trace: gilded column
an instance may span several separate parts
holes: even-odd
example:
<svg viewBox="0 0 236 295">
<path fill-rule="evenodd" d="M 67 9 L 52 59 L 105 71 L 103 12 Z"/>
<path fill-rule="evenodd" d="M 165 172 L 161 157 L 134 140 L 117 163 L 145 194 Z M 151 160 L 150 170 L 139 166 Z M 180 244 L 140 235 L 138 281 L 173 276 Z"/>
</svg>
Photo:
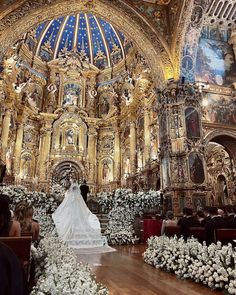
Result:
<svg viewBox="0 0 236 295">
<path fill-rule="evenodd" d="M 121 156 L 120 139 L 120 131 L 118 126 L 115 126 L 114 128 L 115 132 L 114 147 L 114 177 L 115 181 L 119 182 L 121 178 Z"/>
<path fill-rule="evenodd" d="M 16 139 L 14 155 L 14 172 L 16 176 L 18 172 L 19 170 L 20 172 L 20 165 L 21 155 L 23 139 L 24 131 L 24 127 L 25 119 L 22 115 L 19 119 L 18 117 L 17 128 Z"/>
<path fill-rule="evenodd" d="M 144 155 L 145 165 L 149 162 L 150 158 L 150 146 L 151 142 L 150 137 L 150 112 L 148 108 L 147 107 L 144 111 L 144 144 L 145 142 L 144 151 Z"/>
<path fill-rule="evenodd" d="M 3 120 L 2 131 L 1 141 L 2 143 L 2 159 L 5 163 L 5 158 L 7 150 L 8 144 L 8 139 L 10 127 L 11 118 L 11 114 L 10 110 L 6 110 L 5 115 Z"/>
<path fill-rule="evenodd" d="M 96 167 L 96 150 L 97 136 L 97 132 L 95 126 L 89 126 L 88 135 L 88 156 L 89 170 L 88 181 L 91 182 L 95 183 Z"/>
<path fill-rule="evenodd" d="M 47 180 L 47 165 L 49 162 L 50 151 L 51 145 L 52 122 L 51 120 L 47 120 L 45 123 L 45 125 L 41 128 L 40 133 L 41 134 L 40 139 L 41 143 L 40 141 L 39 161 L 38 166 L 39 179 L 40 181 L 44 181 Z"/>
<path fill-rule="evenodd" d="M 130 124 L 130 152 L 131 170 L 131 174 L 134 174 L 136 172 L 137 166 L 137 158 L 136 141 L 136 125 L 134 121 L 133 120 Z"/>
</svg>

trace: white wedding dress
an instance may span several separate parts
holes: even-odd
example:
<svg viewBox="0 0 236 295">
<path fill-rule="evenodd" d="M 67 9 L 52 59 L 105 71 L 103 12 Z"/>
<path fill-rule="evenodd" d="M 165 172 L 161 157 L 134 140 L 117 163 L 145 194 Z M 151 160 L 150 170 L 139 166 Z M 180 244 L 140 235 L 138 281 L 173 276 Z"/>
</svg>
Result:
<svg viewBox="0 0 236 295">
<path fill-rule="evenodd" d="M 88 208 L 84 201 L 80 191 L 80 186 L 75 182 L 71 184 L 69 190 L 65 194 L 64 200 L 52 215 L 53 221 L 54 221 L 59 238 L 66 242 L 70 248 L 77 249 L 83 249 L 107 246 L 107 242 L 106 237 L 101 235 L 101 230 L 100 223 L 96 215 L 93 214 Z"/>
</svg>

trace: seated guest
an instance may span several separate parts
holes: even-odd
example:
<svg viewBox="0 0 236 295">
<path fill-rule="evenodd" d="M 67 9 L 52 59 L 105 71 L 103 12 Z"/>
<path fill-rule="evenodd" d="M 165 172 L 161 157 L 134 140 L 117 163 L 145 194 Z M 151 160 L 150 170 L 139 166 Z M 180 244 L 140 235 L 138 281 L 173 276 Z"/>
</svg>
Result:
<svg viewBox="0 0 236 295">
<path fill-rule="evenodd" d="M 204 226 L 201 224 L 204 223 L 205 216 L 202 210 L 198 210 L 196 214 L 196 216 L 200 224 L 200 226 Z"/>
<path fill-rule="evenodd" d="M 227 224 L 223 217 L 218 215 L 218 210 L 216 207 L 213 207 L 209 208 L 209 211 L 211 219 L 206 221 L 205 227 L 206 233 L 206 239 L 208 244 L 215 242 L 215 230 L 219 228 L 227 228 Z"/>
<path fill-rule="evenodd" d="M 185 239 L 188 237 L 189 232 L 189 228 L 192 227 L 198 227 L 200 226 L 200 222 L 193 216 L 193 210 L 190 208 L 185 207 L 183 210 L 184 217 L 179 220 L 178 222 L 178 226 L 180 226 L 181 232 L 181 236 L 182 234 Z"/>
<path fill-rule="evenodd" d="M 38 220 L 37 222 L 34 218 L 33 220 L 33 212 L 34 214 L 33 208 L 32 206 L 28 206 L 26 210 L 26 218 L 28 222 L 29 225 L 31 225 L 32 238 L 33 240 L 37 240 L 39 237 L 39 225 Z"/>
<path fill-rule="evenodd" d="M 233 207 L 232 205 L 227 205 L 225 206 L 225 210 L 226 216 L 224 218 L 227 224 L 227 227 L 230 228 L 236 228 L 236 221 L 234 212 Z"/>
<path fill-rule="evenodd" d="M 205 217 L 203 221 L 202 219 L 201 226 L 205 226 L 205 223 L 212 218 L 210 216 L 209 210 L 211 207 L 210 206 L 206 206 L 203 211 Z"/>
<path fill-rule="evenodd" d="M 162 222 L 161 234 L 162 236 L 165 232 L 165 228 L 169 226 L 176 226 L 177 224 L 176 220 L 174 220 L 174 215 L 172 211 L 168 211 L 166 215 L 166 219 L 162 221 L 164 222 Z"/>
<path fill-rule="evenodd" d="M 25 295 L 29 294 L 27 284 L 26 278 L 24 272 L 16 255 L 6 246 L 2 243 L 0 243 L 0 295 Z"/>
<path fill-rule="evenodd" d="M 225 215 L 225 213 L 223 209 L 222 208 L 218 208 L 218 210 L 217 211 L 219 216 L 224 217 Z"/>
<path fill-rule="evenodd" d="M 39 236 L 39 224 L 33 220 L 33 208 L 26 203 L 25 202 L 21 202 L 21 203 L 17 205 L 14 213 L 15 219 L 20 222 L 21 228 L 21 233 L 24 235 L 28 235 L 26 234 L 32 235 L 32 240 L 37 240 Z"/>
<path fill-rule="evenodd" d="M 20 237 L 21 233 L 20 223 L 12 219 L 11 214 L 9 207 L 9 198 L 3 195 L 0 195 L 0 236 L 3 237 Z"/>
</svg>

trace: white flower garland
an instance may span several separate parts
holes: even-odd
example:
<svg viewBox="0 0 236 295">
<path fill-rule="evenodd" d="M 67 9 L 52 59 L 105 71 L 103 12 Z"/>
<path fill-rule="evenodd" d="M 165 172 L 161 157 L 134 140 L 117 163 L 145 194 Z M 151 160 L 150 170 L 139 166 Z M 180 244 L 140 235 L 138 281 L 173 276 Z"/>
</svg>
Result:
<svg viewBox="0 0 236 295">
<path fill-rule="evenodd" d="M 218 288 L 223 290 L 230 294 L 236 294 L 236 253 L 231 244 L 224 246 L 219 242 L 216 244 L 212 244 L 207 247 L 205 243 L 201 244 L 197 240 L 192 238 L 187 240 L 187 242 L 182 238 L 169 238 L 165 236 L 159 237 L 151 237 L 148 241 L 148 247 L 144 254 L 144 261 L 149 264 L 166 271 L 175 273 L 179 278 L 190 279 L 214 289 Z"/>
</svg>

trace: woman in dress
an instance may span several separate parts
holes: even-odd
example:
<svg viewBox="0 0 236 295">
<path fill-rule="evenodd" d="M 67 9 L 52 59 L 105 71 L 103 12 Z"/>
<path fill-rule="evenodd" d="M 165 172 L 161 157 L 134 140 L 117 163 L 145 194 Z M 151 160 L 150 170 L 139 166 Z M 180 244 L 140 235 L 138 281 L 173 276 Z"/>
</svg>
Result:
<svg viewBox="0 0 236 295">
<path fill-rule="evenodd" d="M 102 247 L 107 245 L 107 241 L 105 237 L 101 235 L 101 230 L 100 223 L 96 215 L 91 212 L 86 205 L 81 194 L 80 187 L 76 181 L 72 181 L 71 185 L 69 189 L 65 194 L 64 200 L 52 215 L 53 220 L 55 224 L 57 232 L 59 236 L 63 241 L 67 243 L 69 247 L 77 249 L 85 248 L 89 248 Z"/>
<path fill-rule="evenodd" d="M 11 212 L 9 206 L 9 199 L 8 197 L 4 195 L 0 195 L 0 237 L 20 237 L 21 233 L 21 230 L 20 223 L 12 219 Z"/>
</svg>

